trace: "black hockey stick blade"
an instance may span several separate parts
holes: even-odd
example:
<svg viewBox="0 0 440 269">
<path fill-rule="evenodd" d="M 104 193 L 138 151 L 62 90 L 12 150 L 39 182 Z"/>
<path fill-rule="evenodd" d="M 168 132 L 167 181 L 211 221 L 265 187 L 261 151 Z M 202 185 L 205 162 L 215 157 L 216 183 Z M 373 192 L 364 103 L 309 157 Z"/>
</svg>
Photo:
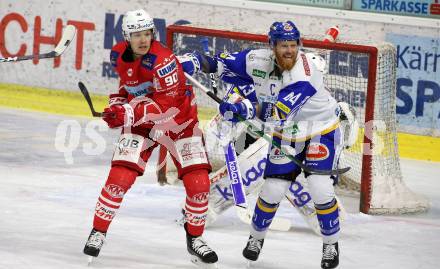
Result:
<svg viewBox="0 0 440 269">
<path fill-rule="evenodd" d="M 0 63 L 5 62 L 14 62 L 26 60 L 30 60 L 35 58 L 38 59 L 53 58 L 62 55 L 63 53 L 72 41 L 74 39 L 76 32 L 76 28 L 72 25 L 67 25 L 60 40 L 54 50 L 50 52 L 41 54 L 33 55 L 17 56 L 13 57 L 1 58 L 0 56 Z"/>
<path fill-rule="evenodd" d="M 347 172 L 351 169 L 351 167 L 339 168 L 331 170 L 322 170 L 316 169 L 306 166 L 303 163 L 302 165 L 306 168 L 303 168 L 303 170 L 311 174 L 322 175 L 339 175 L 343 174 Z"/>
<path fill-rule="evenodd" d="M 86 101 L 88 104 L 90 109 L 93 116 L 94 117 L 102 117 L 103 115 L 104 114 L 100 112 L 96 112 L 93 106 L 93 104 L 90 96 L 88 90 L 84 84 L 80 81 L 79 83 L 78 81 L 78 86 L 83 95 L 86 100 Z"/>
</svg>

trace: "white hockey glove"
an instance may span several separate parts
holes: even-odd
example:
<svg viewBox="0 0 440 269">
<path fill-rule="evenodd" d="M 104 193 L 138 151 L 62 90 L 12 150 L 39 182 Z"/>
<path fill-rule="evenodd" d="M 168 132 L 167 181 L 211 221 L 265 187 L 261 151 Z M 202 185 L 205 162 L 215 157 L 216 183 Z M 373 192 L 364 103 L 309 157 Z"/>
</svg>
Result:
<svg viewBox="0 0 440 269">
<path fill-rule="evenodd" d="M 198 53 L 186 53 L 186 54 L 179 56 L 177 56 L 178 61 L 182 64 L 182 67 L 185 73 L 187 73 L 192 76 L 193 75 L 199 72 L 201 67 L 200 63 L 200 59 L 197 54 Z"/>
<path fill-rule="evenodd" d="M 344 102 L 339 102 L 338 105 L 341 111 L 340 116 L 341 121 L 343 127 L 344 137 L 344 146 L 345 148 L 349 148 L 354 145 L 357 140 L 359 128 L 359 124 L 356 118 L 356 114 L 354 108 L 350 107 L 348 103 Z"/>
</svg>

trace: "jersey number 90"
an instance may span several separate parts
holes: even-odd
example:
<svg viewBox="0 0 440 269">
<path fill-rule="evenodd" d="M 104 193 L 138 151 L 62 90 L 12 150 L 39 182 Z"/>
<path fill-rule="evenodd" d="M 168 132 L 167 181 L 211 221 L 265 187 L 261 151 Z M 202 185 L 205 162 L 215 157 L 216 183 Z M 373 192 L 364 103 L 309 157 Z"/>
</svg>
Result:
<svg viewBox="0 0 440 269">
<path fill-rule="evenodd" d="M 169 75 L 164 78 L 166 86 L 168 87 L 172 86 L 178 82 L 178 74 L 179 73 L 175 72 Z"/>
</svg>

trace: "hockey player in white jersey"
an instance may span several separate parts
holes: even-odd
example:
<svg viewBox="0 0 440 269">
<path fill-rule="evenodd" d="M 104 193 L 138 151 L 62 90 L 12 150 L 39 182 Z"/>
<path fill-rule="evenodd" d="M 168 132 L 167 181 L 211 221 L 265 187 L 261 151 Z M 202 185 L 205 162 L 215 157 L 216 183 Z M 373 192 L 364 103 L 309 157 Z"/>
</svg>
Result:
<svg viewBox="0 0 440 269">
<path fill-rule="evenodd" d="M 246 50 L 230 54 L 224 53 L 212 58 L 196 53 L 194 55 L 204 72 L 217 72 L 223 81 L 235 84 L 253 84 L 253 91 L 241 93 L 245 98 L 236 103 L 222 102 L 219 107 L 220 113 L 228 120 L 236 122 L 242 118 L 250 120 L 256 117 L 265 122 L 272 134 L 272 139 L 282 145 L 283 151 L 274 146 L 269 147 L 264 174 L 265 182 L 257 200 L 251 225 L 250 237 L 243 251 L 244 258 L 256 262 L 261 251 L 267 230 L 287 189 L 301 172 L 301 168 L 291 160 L 283 152 L 293 156 L 308 167 L 323 170 L 332 170 L 337 164 L 343 139 L 339 126 L 340 109 L 336 101 L 325 88 L 323 79 L 324 63 L 320 57 L 301 51 L 300 32 L 291 21 L 273 23 L 268 32 L 271 49 Z M 330 176 L 305 173 L 311 195 L 314 202 L 323 240 L 321 268 L 334 268 L 338 266 L 339 260 L 338 240 L 340 231 L 338 206 L 332 180 Z"/>
</svg>

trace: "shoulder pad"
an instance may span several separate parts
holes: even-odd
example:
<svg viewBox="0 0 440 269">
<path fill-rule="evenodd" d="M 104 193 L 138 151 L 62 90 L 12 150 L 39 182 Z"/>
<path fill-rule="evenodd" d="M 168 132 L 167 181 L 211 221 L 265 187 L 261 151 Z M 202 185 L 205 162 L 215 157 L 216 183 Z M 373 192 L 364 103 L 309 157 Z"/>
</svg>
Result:
<svg viewBox="0 0 440 269">
<path fill-rule="evenodd" d="M 255 50 L 252 50 L 248 53 L 247 58 L 249 62 L 269 62 L 272 60 L 271 55 L 272 57 L 272 53 L 270 50 L 264 49 L 259 49 Z"/>
<path fill-rule="evenodd" d="M 125 42 L 119 42 L 112 47 L 110 54 L 110 63 L 111 63 L 113 67 L 117 67 L 117 61 L 121 54 L 122 55 L 124 53 L 127 48 L 127 43 Z"/>
<path fill-rule="evenodd" d="M 127 42 L 123 41 L 125 42 L 120 42 L 114 45 L 111 50 L 114 51 L 116 51 L 120 53 L 121 54 L 126 50 L 128 46 Z"/>
</svg>

